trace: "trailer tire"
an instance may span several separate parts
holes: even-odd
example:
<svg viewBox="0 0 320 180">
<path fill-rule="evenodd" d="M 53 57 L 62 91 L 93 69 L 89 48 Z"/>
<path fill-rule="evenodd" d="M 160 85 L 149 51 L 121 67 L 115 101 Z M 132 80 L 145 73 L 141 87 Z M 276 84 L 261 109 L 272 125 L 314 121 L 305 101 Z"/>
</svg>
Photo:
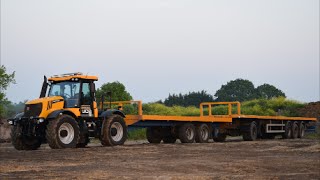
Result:
<svg viewBox="0 0 320 180">
<path fill-rule="evenodd" d="M 161 138 L 162 136 L 163 143 L 170 144 L 175 143 L 177 139 L 175 134 L 174 132 L 175 128 L 173 127 L 162 127 L 161 132 Z"/>
<path fill-rule="evenodd" d="M 258 129 L 257 130 L 257 125 L 255 121 L 253 121 L 250 123 L 249 130 L 250 131 L 247 131 L 243 132 L 243 139 L 246 141 L 253 141 L 257 139 Z"/>
<path fill-rule="evenodd" d="M 202 124 L 198 124 L 196 127 L 195 141 L 198 143 L 208 143 L 210 136 L 210 130 L 208 125 L 204 123 L 200 123 Z"/>
<path fill-rule="evenodd" d="M 21 125 L 18 124 L 18 125 L 12 127 L 11 132 L 11 137 L 12 145 L 13 145 L 15 149 L 20 150 L 34 150 L 38 149 L 41 145 L 41 141 L 39 138 L 35 137 L 29 137 L 21 135 L 22 131 L 22 129 Z"/>
<path fill-rule="evenodd" d="M 302 121 L 299 125 L 299 131 L 298 138 L 303 138 L 305 134 L 305 125 Z"/>
<path fill-rule="evenodd" d="M 195 126 L 193 124 L 189 123 L 187 123 L 183 124 L 183 125 L 179 127 L 179 131 L 178 135 L 181 142 L 184 143 L 193 143 L 195 139 L 195 134 L 196 134 L 195 130 Z"/>
<path fill-rule="evenodd" d="M 161 127 L 148 127 L 146 131 L 146 136 L 149 143 L 155 144 L 159 144 L 161 141 L 162 140 Z"/>
<path fill-rule="evenodd" d="M 219 129 L 218 127 L 214 127 L 212 131 L 212 136 L 214 141 L 217 142 L 225 142 L 226 138 L 227 135 L 224 133 L 220 133 Z"/>
<path fill-rule="evenodd" d="M 49 145 L 52 149 L 67 148 L 75 148 L 79 140 L 80 136 L 80 131 L 79 126 L 75 119 L 71 116 L 67 115 L 61 115 L 54 119 L 50 120 L 47 126 L 46 134 L 46 138 Z"/>
<path fill-rule="evenodd" d="M 299 132 L 299 127 L 297 122 L 295 122 L 297 121 L 293 122 L 292 127 L 292 133 L 291 138 L 294 139 L 298 138 Z"/>
<path fill-rule="evenodd" d="M 105 146 L 112 146 L 123 145 L 127 139 L 127 127 L 125 122 L 122 116 L 115 114 L 103 120 L 102 129 L 100 140 L 102 145 Z"/>
<path fill-rule="evenodd" d="M 287 121 L 285 127 L 285 131 L 282 135 L 283 139 L 287 139 L 291 138 L 292 134 L 292 126 L 290 121 Z"/>
</svg>

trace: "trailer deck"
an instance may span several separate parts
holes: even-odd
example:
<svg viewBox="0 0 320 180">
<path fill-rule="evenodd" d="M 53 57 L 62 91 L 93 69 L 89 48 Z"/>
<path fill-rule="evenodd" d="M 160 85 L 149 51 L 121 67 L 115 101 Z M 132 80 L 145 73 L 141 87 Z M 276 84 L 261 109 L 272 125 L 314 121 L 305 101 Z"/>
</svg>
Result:
<svg viewBox="0 0 320 180">
<path fill-rule="evenodd" d="M 117 102 L 111 102 L 116 105 L 121 109 L 125 104 L 138 104 L 138 115 L 126 115 L 125 120 L 127 125 L 133 125 L 140 121 L 168 121 L 193 122 L 216 123 L 232 123 L 234 119 L 253 120 L 260 120 L 283 121 L 316 121 L 316 118 L 297 117 L 275 116 L 269 116 L 247 115 L 241 114 L 241 106 L 240 102 L 205 102 L 200 104 L 200 116 L 177 116 L 155 115 L 144 115 L 142 108 L 142 101 L 121 101 Z M 213 106 L 218 105 L 228 105 L 228 115 L 213 115 Z M 236 113 L 233 113 L 233 106 L 236 106 Z M 205 109 L 209 110 L 206 114 Z"/>
</svg>

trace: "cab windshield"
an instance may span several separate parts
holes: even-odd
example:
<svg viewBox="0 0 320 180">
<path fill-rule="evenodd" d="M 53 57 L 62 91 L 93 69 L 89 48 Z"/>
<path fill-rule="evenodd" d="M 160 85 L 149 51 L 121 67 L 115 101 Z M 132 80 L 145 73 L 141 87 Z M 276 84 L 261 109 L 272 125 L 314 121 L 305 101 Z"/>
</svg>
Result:
<svg viewBox="0 0 320 180">
<path fill-rule="evenodd" d="M 63 97 L 66 103 L 66 105 L 65 106 L 70 108 L 79 106 L 79 102 L 80 82 L 57 82 L 59 83 L 55 83 L 51 84 L 48 95 L 50 97 L 55 96 L 59 96 Z"/>
</svg>

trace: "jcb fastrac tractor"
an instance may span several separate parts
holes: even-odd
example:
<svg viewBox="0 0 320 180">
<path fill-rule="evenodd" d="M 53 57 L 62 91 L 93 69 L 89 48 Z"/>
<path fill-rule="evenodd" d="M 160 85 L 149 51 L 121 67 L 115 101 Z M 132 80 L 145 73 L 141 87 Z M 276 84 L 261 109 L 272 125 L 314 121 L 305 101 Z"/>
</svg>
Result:
<svg viewBox="0 0 320 180">
<path fill-rule="evenodd" d="M 13 125 L 11 135 L 12 143 L 17 150 L 34 150 L 40 147 L 41 144 L 47 142 L 51 148 L 66 148 L 85 147 L 89 142 L 89 137 L 95 137 L 100 139 L 102 145 L 108 146 L 121 145 L 126 141 L 127 135 L 127 127 L 124 120 L 125 116 L 122 111 L 115 109 L 107 109 L 103 110 L 103 97 L 102 100 L 102 107 L 98 110 L 95 94 L 95 86 L 94 82 L 99 79 L 95 76 L 89 76 L 78 73 L 65 74 L 54 76 L 48 79 L 45 77 L 40 96 L 40 98 L 27 102 L 23 113 L 17 114 L 14 118 L 9 120 L 9 124 Z"/>
</svg>

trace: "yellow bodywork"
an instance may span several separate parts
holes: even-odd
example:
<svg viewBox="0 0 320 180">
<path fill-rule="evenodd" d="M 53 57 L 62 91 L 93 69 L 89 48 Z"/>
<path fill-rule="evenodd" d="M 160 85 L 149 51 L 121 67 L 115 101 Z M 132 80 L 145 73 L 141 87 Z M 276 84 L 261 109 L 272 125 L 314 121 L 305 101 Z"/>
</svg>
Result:
<svg viewBox="0 0 320 180">
<path fill-rule="evenodd" d="M 71 108 L 64 108 L 64 101 L 63 97 L 59 96 L 54 96 L 50 97 L 45 97 L 29 101 L 26 103 L 27 105 L 36 104 L 42 104 L 42 109 L 39 118 L 46 118 L 53 112 L 57 110 L 66 110 L 72 112 L 76 117 L 80 117 L 81 115 L 80 109 L 79 107 Z M 57 82 L 70 81 L 80 79 L 86 80 L 97 81 L 99 77 L 95 76 L 92 76 L 84 75 L 81 73 L 70 73 L 72 74 L 57 75 L 49 78 L 48 81 L 53 82 Z M 97 118 L 98 116 L 98 112 L 97 103 L 93 101 L 93 117 Z"/>
<path fill-rule="evenodd" d="M 67 110 L 72 112 L 76 117 L 79 117 L 81 115 L 79 109 L 80 108 L 66 108 L 64 109 L 64 99 L 60 96 L 54 96 L 50 97 L 46 97 L 33 100 L 27 102 L 26 104 L 28 105 L 33 104 L 37 104 L 41 103 L 42 104 L 42 108 L 39 118 L 46 118 L 53 112 L 57 110 Z"/>
</svg>

